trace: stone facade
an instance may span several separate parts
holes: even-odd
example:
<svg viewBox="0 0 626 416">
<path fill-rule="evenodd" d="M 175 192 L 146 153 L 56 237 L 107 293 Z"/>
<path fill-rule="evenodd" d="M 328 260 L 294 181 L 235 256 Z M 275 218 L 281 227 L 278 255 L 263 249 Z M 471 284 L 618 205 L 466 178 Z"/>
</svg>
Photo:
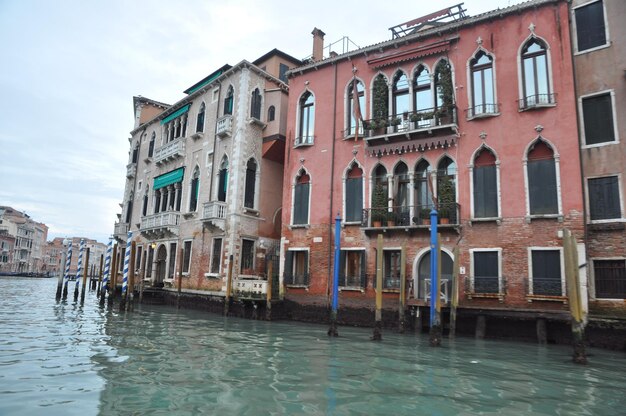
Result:
<svg viewBox="0 0 626 416">
<path fill-rule="evenodd" d="M 45 224 L 34 221 L 26 214 L 6 206 L 0 206 L 0 234 L 3 235 L 0 257 L 0 271 L 18 273 L 41 273 L 46 271 L 43 259 L 43 247 L 47 239 L 48 228 Z"/>
</svg>

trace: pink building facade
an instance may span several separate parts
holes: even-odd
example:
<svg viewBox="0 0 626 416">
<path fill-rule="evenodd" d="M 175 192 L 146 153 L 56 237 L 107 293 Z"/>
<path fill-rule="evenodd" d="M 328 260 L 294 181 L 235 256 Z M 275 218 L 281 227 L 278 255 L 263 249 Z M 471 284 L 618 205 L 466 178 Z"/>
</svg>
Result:
<svg viewBox="0 0 626 416">
<path fill-rule="evenodd" d="M 302 304 L 327 305 L 332 282 L 335 216 L 342 217 L 339 314 L 374 308 L 377 236 L 383 234 L 384 309 L 397 310 L 401 279 L 407 280 L 407 305 L 418 313 L 429 304 L 429 212 L 438 207 L 442 252 L 442 283 L 440 292 L 446 306 L 451 298 L 453 272 L 459 275 L 459 315 L 471 319 L 476 316 L 526 318 L 538 314 L 563 320 L 568 310 L 564 270 L 563 229 L 569 229 L 578 241 L 580 264 L 585 264 L 583 203 L 571 50 L 567 2 L 554 0 L 537 0 L 472 17 L 451 9 L 448 22 L 417 20 L 398 26 L 391 40 L 324 59 L 314 50 L 314 60 L 290 72 L 281 250 L 281 276 L 285 299 Z M 324 33 L 315 29 L 313 33 L 318 49 Z M 357 97 L 363 122 L 354 117 Z M 361 320 L 373 320 L 373 312 Z"/>
</svg>

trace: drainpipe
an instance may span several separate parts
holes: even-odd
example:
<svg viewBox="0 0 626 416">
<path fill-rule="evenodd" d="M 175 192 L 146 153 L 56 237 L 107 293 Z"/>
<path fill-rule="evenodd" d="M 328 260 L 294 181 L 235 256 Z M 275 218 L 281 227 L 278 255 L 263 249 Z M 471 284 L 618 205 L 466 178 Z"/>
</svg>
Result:
<svg viewBox="0 0 626 416">
<path fill-rule="evenodd" d="M 337 79 L 337 64 L 333 63 L 335 71 L 334 72 L 333 97 L 333 121 L 332 126 L 333 128 L 331 154 L 331 165 L 330 188 L 330 203 L 329 214 L 328 243 L 328 259 L 332 258 L 332 254 L 333 246 L 329 243 L 332 241 L 333 231 L 333 193 L 334 174 L 335 166 L 334 162 L 336 135 L 335 131 L 336 125 L 336 113 Z M 328 265 L 327 290 L 327 300 L 330 307 L 330 282 L 332 278 L 332 269 L 330 261 Z"/>
</svg>

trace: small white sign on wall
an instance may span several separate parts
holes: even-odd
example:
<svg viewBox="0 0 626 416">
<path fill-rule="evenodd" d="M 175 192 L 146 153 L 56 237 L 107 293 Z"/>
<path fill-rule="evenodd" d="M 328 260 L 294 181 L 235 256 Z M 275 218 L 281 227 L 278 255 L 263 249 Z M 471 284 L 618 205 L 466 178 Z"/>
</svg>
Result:
<svg viewBox="0 0 626 416">
<path fill-rule="evenodd" d="M 459 271 L 460 274 L 464 275 L 466 272 L 466 271 L 464 266 L 460 266 Z"/>
<path fill-rule="evenodd" d="M 313 239 L 313 243 L 321 243 L 323 241 L 322 237 L 314 237 Z"/>
</svg>

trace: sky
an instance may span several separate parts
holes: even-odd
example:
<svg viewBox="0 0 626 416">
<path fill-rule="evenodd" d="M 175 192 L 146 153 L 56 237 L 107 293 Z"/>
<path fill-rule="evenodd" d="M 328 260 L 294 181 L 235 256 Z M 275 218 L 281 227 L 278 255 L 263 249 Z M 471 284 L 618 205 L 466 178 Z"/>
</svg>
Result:
<svg viewBox="0 0 626 416">
<path fill-rule="evenodd" d="M 244 59 L 252 61 L 275 48 L 301 59 L 312 53 L 312 31 L 315 26 L 324 31 L 326 45 L 347 35 L 359 48 L 390 39 L 390 27 L 456 4 L 462 0 L 425 1 L 401 0 L 388 3 L 368 0 L 327 1 L 229 0 L 214 1 L 114 0 L 87 1 L 80 0 L 0 0 L 0 205 L 8 205 L 49 226 L 48 238 L 81 236 L 107 243 L 121 209 L 129 151 L 129 132 L 134 128 L 132 97 L 138 95 L 170 104 L 182 99 L 184 90 L 226 63 L 234 65 Z M 520 3 L 522 0 L 466 0 L 464 6 L 470 16 Z"/>
</svg>

